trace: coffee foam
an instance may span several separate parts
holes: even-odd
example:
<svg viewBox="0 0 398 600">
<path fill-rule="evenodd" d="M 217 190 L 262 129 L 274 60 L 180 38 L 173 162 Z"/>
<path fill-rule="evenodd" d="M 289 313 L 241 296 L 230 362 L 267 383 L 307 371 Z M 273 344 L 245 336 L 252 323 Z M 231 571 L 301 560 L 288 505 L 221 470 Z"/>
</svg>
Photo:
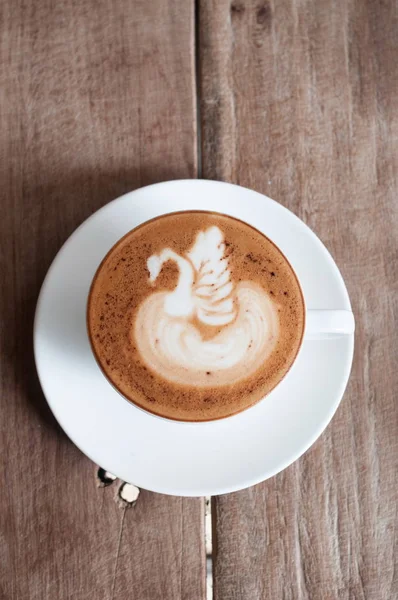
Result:
<svg viewBox="0 0 398 600">
<path fill-rule="evenodd" d="M 169 381 L 180 384 L 207 387 L 229 385 L 244 379 L 257 370 L 269 355 L 277 342 L 279 330 L 278 312 L 275 305 L 259 285 L 246 281 L 235 286 L 231 279 L 225 252 L 224 236 L 218 227 L 213 226 L 207 230 L 199 232 L 194 245 L 184 258 L 168 248 L 163 249 L 160 254 L 151 256 L 147 262 L 150 283 L 154 284 L 164 263 L 170 260 L 177 264 L 179 271 L 177 285 L 173 291 L 153 293 L 141 304 L 131 333 L 132 343 L 136 344 L 143 360 L 154 372 Z M 210 339 L 205 339 L 200 330 L 200 324 L 217 328 Z"/>
<path fill-rule="evenodd" d="M 99 363 L 111 382 L 127 397 L 140 406 L 163 416 L 185 420 L 205 420 L 223 417 L 246 408 L 268 393 L 285 374 L 296 354 L 301 341 L 304 325 L 304 306 L 300 288 L 290 266 L 275 246 L 257 231 L 240 221 L 211 213 L 187 212 L 162 217 L 144 225 L 121 240 L 105 259 L 94 280 L 88 308 L 88 326 L 93 348 Z"/>
</svg>

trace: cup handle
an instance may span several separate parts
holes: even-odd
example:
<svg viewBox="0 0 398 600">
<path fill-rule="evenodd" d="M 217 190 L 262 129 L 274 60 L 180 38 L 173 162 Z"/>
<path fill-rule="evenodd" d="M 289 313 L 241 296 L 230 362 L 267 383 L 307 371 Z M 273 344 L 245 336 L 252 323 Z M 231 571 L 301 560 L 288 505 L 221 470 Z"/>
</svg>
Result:
<svg viewBox="0 0 398 600">
<path fill-rule="evenodd" d="M 315 340 L 335 338 L 355 333 L 355 322 L 353 313 L 348 310 L 319 310 L 311 309 L 306 312 L 305 340 L 310 339 Z"/>
</svg>

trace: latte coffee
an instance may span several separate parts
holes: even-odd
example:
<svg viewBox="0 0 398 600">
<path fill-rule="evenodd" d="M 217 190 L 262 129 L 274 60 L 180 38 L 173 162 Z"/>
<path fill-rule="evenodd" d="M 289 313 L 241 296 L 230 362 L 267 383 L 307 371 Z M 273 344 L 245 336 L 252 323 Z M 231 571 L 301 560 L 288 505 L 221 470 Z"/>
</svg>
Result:
<svg viewBox="0 0 398 600">
<path fill-rule="evenodd" d="M 271 391 L 289 370 L 298 352 L 304 332 L 305 310 L 301 289 L 289 262 L 274 244 L 261 233 L 245 223 L 234 218 L 210 212 L 188 211 L 158 217 L 131 231 L 114 246 L 102 262 L 94 278 L 89 296 L 87 318 L 89 336 L 95 356 L 106 377 L 121 394 L 139 407 L 163 417 L 185 421 L 206 421 L 230 416 L 251 406 Z"/>
</svg>

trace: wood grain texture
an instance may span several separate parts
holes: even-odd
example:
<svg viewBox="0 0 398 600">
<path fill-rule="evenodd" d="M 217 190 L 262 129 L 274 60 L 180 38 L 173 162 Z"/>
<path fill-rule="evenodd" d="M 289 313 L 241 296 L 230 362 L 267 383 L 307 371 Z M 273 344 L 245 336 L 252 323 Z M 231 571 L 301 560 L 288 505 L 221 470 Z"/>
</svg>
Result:
<svg viewBox="0 0 398 600">
<path fill-rule="evenodd" d="M 158 180 L 196 176 L 196 122 L 193 40 L 194 25 L 193 1 L 74 0 L 29 2 L 6 0 L 0 3 L 0 247 L 1 275 L 0 298 L 1 321 L 0 520 L 0 600 L 111 600 L 135 598 L 142 600 L 204 598 L 203 502 L 199 499 L 185 500 L 141 493 L 135 508 L 121 509 L 115 499 L 117 484 L 103 490 L 97 487 L 95 466 L 67 440 L 49 413 L 35 375 L 32 352 L 32 321 L 37 294 L 48 266 L 67 236 L 92 212 L 124 192 Z"/>
<path fill-rule="evenodd" d="M 347 283 L 357 321 L 356 348 L 353 371 L 345 397 L 331 424 L 311 450 L 283 473 L 252 489 L 214 499 L 216 554 L 214 558 L 214 600 L 298 599 L 303 600 L 388 600 L 398 597 L 397 544 L 397 477 L 398 435 L 397 394 L 398 236 L 398 111 L 398 5 L 392 0 L 382 1 L 284 0 L 277 1 L 240 0 L 202 0 L 200 10 L 203 176 L 237 182 L 271 196 L 295 212 L 318 233 L 335 258 Z"/>
</svg>

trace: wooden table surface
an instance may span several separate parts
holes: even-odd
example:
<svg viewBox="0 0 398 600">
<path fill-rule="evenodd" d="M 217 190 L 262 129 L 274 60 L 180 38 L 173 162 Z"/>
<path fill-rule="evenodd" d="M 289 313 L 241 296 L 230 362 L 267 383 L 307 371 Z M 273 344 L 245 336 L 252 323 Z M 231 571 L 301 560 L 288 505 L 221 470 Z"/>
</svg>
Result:
<svg viewBox="0 0 398 600">
<path fill-rule="evenodd" d="M 1 0 L 0 5 L 0 249 L 1 272 L 0 461 L 0 600 L 204 600 L 206 594 L 204 500 L 163 496 L 143 491 L 132 508 L 117 500 L 118 483 L 100 488 L 95 467 L 63 434 L 48 409 L 36 377 L 32 353 L 32 321 L 39 288 L 54 255 L 73 230 L 94 211 L 124 192 L 163 179 L 202 177 L 233 181 L 267 194 L 289 208 L 313 228 L 333 254 L 347 283 L 357 321 L 356 348 L 353 370 L 347 392 L 330 426 L 306 455 L 276 477 L 247 490 L 212 499 L 214 600 L 393 600 L 398 597 L 397 543 L 398 419 L 397 409 L 398 241 L 398 3 L 391 0 L 67 0 Z"/>
</svg>

